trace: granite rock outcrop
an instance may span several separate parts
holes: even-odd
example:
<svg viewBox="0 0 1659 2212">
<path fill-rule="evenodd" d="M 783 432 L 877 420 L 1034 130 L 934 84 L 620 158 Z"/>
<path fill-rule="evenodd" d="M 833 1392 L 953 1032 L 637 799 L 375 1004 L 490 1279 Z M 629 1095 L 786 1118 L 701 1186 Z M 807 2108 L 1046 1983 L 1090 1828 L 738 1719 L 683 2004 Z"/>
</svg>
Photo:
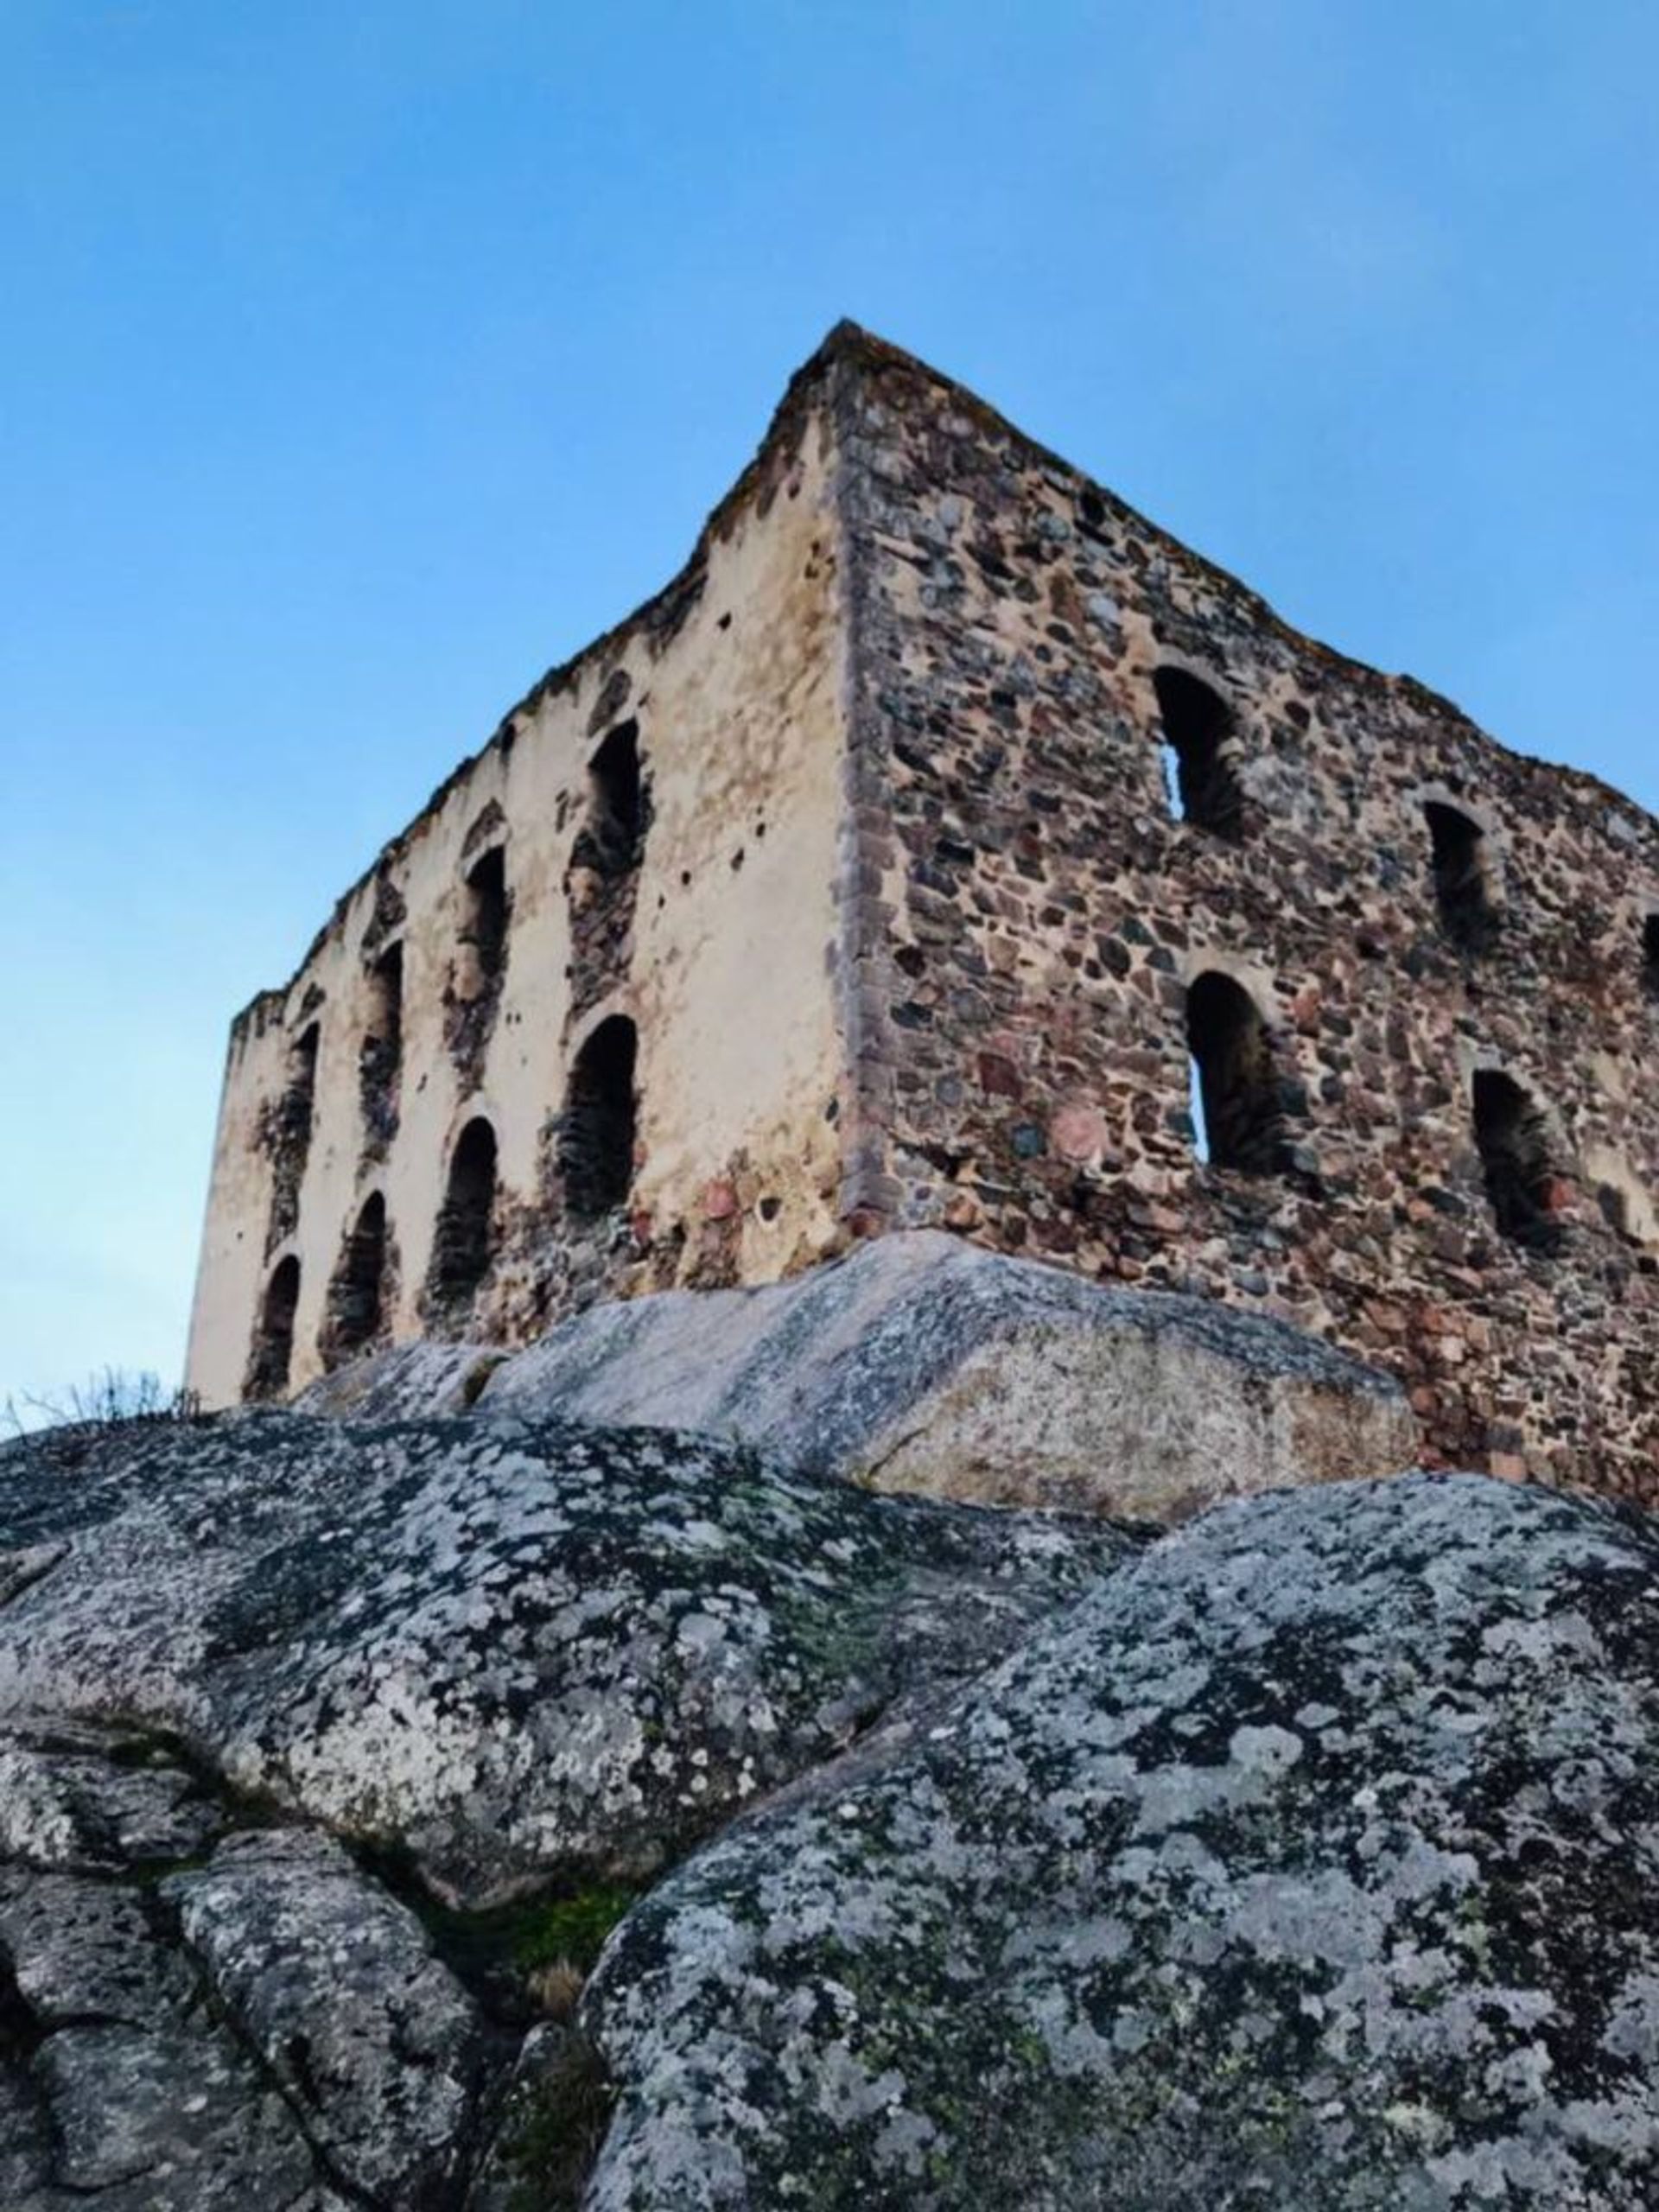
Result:
<svg viewBox="0 0 1659 2212">
<path fill-rule="evenodd" d="M 1479 1477 L 1411 1474 L 1260 1490 L 1224 1464 L 1262 1425 L 1145 1427 L 1154 1461 L 1175 1433 L 1224 1462 L 1179 1526 L 877 1493 L 826 1469 L 902 1404 L 948 1419 L 931 1342 L 1006 1359 L 1010 1299 L 1034 1272 L 975 1259 L 966 1287 L 919 1248 L 917 1281 L 831 1307 L 796 1310 L 803 1397 L 789 1428 L 785 1329 L 711 1306 L 709 1328 L 750 1328 L 750 1443 L 546 1416 L 534 1352 L 474 1388 L 461 1357 L 445 1382 L 479 1409 L 395 1419 L 280 1410 L 58 1432 L 0 1447 L 0 2202 L 10 2212 L 1149 2212 L 1644 2211 L 1659 2196 L 1659 1538 L 1632 1510 Z M 1232 1316 L 1220 1357 L 1172 1301 L 1147 1301 L 1154 1351 L 1214 1360 L 1217 1394 L 1251 1387 L 1236 1332 L 1246 1326 L 1269 1385 L 1319 1387 L 1327 1355 Z M 629 1379 L 620 1343 L 589 1364 L 590 1412 Z M 362 1370 L 363 1398 L 432 1386 L 407 1367 Z M 1064 1334 L 1073 1284 L 1053 1309 L 1032 1290 L 1030 1327 Z M 824 1376 L 850 1377 L 839 1426 Z M 816 1287 L 849 1299 L 850 1268 Z"/>
</svg>

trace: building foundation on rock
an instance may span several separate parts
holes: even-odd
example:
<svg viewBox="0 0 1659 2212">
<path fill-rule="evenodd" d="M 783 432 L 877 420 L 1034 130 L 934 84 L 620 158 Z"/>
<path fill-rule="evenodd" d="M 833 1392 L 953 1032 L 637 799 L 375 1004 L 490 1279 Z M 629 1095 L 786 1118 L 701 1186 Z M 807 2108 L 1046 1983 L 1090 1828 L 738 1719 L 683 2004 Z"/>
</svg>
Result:
<svg viewBox="0 0 1659 2212">
<path fill-rule="evenodd" d="M 1659 1497 L 1659 824 L 1593 778 L 1516 756 L 1421 685 L 1356 664 L 1289 629 L 1261 600 L 921 363 L 844 324 L 797 376 L 760 451 L 665 591 L 531 690 L 341 900 L 289 985 L 259 996 L 233 1024 L 186 1379 L 211 1404 L 282 1395 L 363 1350 L 429 1334 L 524 1342 L 596 1298 L 775 1281 L 887 1230 L 925 1226 L 1147 1290 L 1199 1291 L 1300 1324 L 1402 1376 L 1433 1461 Z"/>
</svg>

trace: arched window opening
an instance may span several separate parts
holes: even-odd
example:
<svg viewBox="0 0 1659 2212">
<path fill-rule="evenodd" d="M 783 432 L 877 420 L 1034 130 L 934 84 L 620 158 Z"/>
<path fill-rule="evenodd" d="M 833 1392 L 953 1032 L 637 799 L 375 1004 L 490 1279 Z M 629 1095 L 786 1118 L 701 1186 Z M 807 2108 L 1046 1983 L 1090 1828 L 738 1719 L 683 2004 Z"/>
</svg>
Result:
<svg viewBox="0 0 1659 2212">
<path fill-rule="evenodd" d="M 1194 1092 L 1199 1110 L 1195 1118 L 1195 1140 L 1200 1160 L 1218 1167 L 1260 1176 L 1280 1172 L 1285 1164 L 1285 1141 L 1270 1039 L 1267 1026 L 1250 995 L 1229 976 L 1210 970 L 1196 978 L 1187 995 L 1187 1027 Z"/>
<path fill-rule="evenodd" d="M 508 907 L 504 846 L 495 846 L 480 856 L 465 877 L 466 900 L 461 931 L 461 941 L 472 949 L 477 987 L 485 988 L 499 976 L 505 965 Z"/>
<path fill-rule="evenodd" d="M 594 754 L 589 766 L 589 802 L 587 828 L 590 861 L 602 874 L 625 874 L 637 864 L 644 827 L 644 798 L 637 722 L 631 719 L 611 730 Z"/>
<path fill-rule="evenodd" d="M 1474 1131 L 1483 1166 L 1486 1192 L 1499 1230 L 1509 1240 L 1541 1250 L 1553 1249 L 1560 1243 L 1562 1231 L 1553 1208 L 1554 1173 L 1544 1116 L 1526 1091 L 1510 1077 L 1492 1069 L 1476 1071 L 1472 1086 Z"/>
<path fill-rule="evenodd" d="M 497 1146 L 494 1130 L 486 1119 L 477 1116 L 463 1128 L 452 1154 L 445 1199 L 438 1215 L 429 1277 L 431 1291 L 441 1302 L 452 1305 L 470 1299 L 487 1269 L 492 1256 L 497 1169 Z"/>
<path fill-rule="evenodd" d="M 260 1307 L 254 1333 L 244 1396 L 251 1402 L 279 1397 L 288 1387 L 300 1285 L 300 1264 L 296 1256 L 290 1255 L 279 1262 L 269 1280 Z"/>
<path fill-rule="evenodd" d="M 461 882 L 455 951 L 442 997 L 445 1045 L 461 1078 L 462 1096 L 480 1088 L 486 1050 L 498 1017 L 508 954 L 508 926 L 512 901 L 507 882 L 505 846 L 499 842 L 480 851 L 467 869 Z M 501 828 L 500 810 L 493 801 L 470 834 L 476 838 L 484 829 L 496 834 Z"/>
<path fill-rule="evenodd" d="M 375 1192 L 366 1199 L 345 1241 L 328 1291 L 322 1349 L 325 1367 L 334 1367 L 372 1340 L 382 1323 L 387 1240 L 387 1217 L 384 1195 Z"/>
<path fill-rule="evenodd" d="M 1454 806 L 1431 801 L 1423 807 L 1431 838 L 1436 895 L 1442 925 L 1449 938 L 1467 950 L 1478 950 L 1489 942 L 1498 919 L 1484 831 L 1474 819 Z"/>
<path fill-rule="evenodd" d="M 1153 677 L 1163 729 L 1166 787 L 1173 816 L 1231 842 L 1241 842 L 1244 832 L 1244 800 L 1230 752 L 1234 727 L 1233 713 L 1218 694 L 1202 680 L 1180 669 L 1160 668 Z"/>
<path fill-rule="evenodd" d="M 1643 962 L 1643 978 L 1645 989 L 1650 996 L 1659 999 L 1659 912 L 1652 912 L 1643 918 L 1642 934 Z"/>
<path fill-rule="evenodd" d="M 401 1062 L 404 975 L 404 952 L 401 942 L 388 947 L 368 969 L 366 1014 L 359 1056 L 359 1093 L 364 1121 L 372 1135 L 383 1141 L 391 1135 L 397 1122 L 396 1087 Z"/>
<path fill-rule="evenodd" d="M 557 1152 L 567 1211 L 578 1220 L 596 1219 L 625 1203 L 632 1177 L 637 1115 L 634 1079 L 638 1038 L 633 1022 L 618 1014 L 602 1021 L 584 1043 L 570 1072 Z"/>
</svg>

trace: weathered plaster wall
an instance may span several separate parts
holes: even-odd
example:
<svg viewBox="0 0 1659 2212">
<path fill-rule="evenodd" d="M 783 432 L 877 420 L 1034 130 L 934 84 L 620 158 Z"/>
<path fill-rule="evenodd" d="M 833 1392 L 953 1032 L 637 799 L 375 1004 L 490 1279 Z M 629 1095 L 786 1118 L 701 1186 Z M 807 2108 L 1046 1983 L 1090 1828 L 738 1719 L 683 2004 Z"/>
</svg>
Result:
<svg viewBox="0 0 1659 2212">
<path fill-rule="evenodd" d="M 828 421 L 807 386 L 787 400 L 760 458 L 715 517 L 685 574 L 632 620 L 538 686 L 344 899 L 287 989 L 257 999 L 232 1030 L 187 1374 L 210 1404 L 240 1396 L 268 1283 L 290 1253 L 301 1265 L 288 1388 L 320 1370 L 331 1279 L 366 1198 L 384 1194 L 391 1249 L 378 1341 L 464 1332 L 516 1342 L 592 1296 L 683 1282 L 767 1281 L 809 1262 L 837 1239 L 842 1065 L 833 977 L 842 764 L 838 546 Z M 559 1168 L 559 1122 L 571 1059 L 597 1023 L 619 1013 L 638 1025 L 636 1167 L 626 1207 L 593 1224 L 566 1219 Z M 499 1145 L 491 1264 L 474 1298 L 435 1305 L 428 1279 L 450 1158 L 461 1130 L 482 1114 Z M 647 821 L 623 898 L 584 871 L 580 841 L 589 816 L 588 761 L 607 734 L 626 720 L 637 727 Z M 359 1064 L 376 1007 L 372 961 L 400 942 L 404 962 L 401 1067 L 374 1117 L 365 1117 Z M 282 1103 L 294 1039 L 315 1020 L 320 1033 L 315 1092 L 293 1230 L 272 1217 L 284 1145 Z M 508 899 L 504 965 L 483 994 L 468 931 L 467 874 L 499 843 Z"/>
<path fill-rule="evenodd" d="M 1658 1292 L 1649 1193 L 1659 1176 L 1659 1016 L 1643 977 L 1643 918 L 1659 896 L 1659 827 L 1593 779 L 1516 758 L 1417 684 L 1361 669 L 1286 628 L 1262 602 L 906 357 L 872 346 L 841 414 L 858 623 L 853 709 L 861 817 L 860 1165 L 850 1192 L 867 1229 L 926 1224 L 1129 1283 L 1202 1290 L 1300 1322 L 1393 1368 L 1408 1382 L 1433 1452 L 1445 1460 L 1659 1494 Z M 1206 968 L 1236 976 L 1264 1014 L 1289 1153 L 1282 1173 L 1260 1179 L 1197 1164 L 1188 1111 L 1186 982 Z M 1471 1126 L 1470 1078 L 1478 1065 L 1505 1069 L 1549 1110 L 1553 1252 L 1525 1249 L 1497 1233 Z M 1154 669 L 1196 671 L 1231 703 L 1245 822 L 1237 844 L 1173 817 L 1164 791 Z M 1489 825 L 1503 915 L 1490 949 L 1471 955 L 1448 941 L 1435 901 L 1423 800 L 1448 796 Z M 1600 1184 L 1626 1194 L 1623 1234 L 1597 1202 Z"/>
</svg>

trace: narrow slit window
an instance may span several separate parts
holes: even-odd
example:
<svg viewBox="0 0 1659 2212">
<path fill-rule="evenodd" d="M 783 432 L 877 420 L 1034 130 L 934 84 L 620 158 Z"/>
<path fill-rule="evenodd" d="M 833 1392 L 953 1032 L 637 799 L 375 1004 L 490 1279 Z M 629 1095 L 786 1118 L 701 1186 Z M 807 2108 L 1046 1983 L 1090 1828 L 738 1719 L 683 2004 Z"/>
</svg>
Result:
<svg viewBox="0 0 1659 2212">
<path fill-rule="evenodd" d="M 255 1402 L 279 1397 L 286 1391 L 289 1375 L 301 1277 L 299 1259 L 291 1254 L 280 1262 L 272 1273 L 261 1301 L 245 1390 L 245 1398 Z"/>
<path fill-rule="evenodd" d="M 624 1204 L 632 1179 L 637 1122 L 635 1081 L 637 1038 L 634 1024 L 624 1016 L 613 1016 L 599 1025 L 582 1046 L 571 1070 L 560 1135 L 559 1160 L 567 1211 L 577 1220 L 595 1220 Z"/>
<path fill-rule="evenodd" d="M 1659 910 L 1648 913 L 1643 918 L 1642 931 L 1642 969 L 1643 986 L 1649 996 L 1659 999 Z"/>
<path fill-rule="evenodd" d="M 1210 685 L 1185 671 L 1163 667 L 1154 672 L 1154 683 L 1162 727 L 1164 779 L 1172 816 L 1232 842 L 1241 842 L 1244 833 L 1244 800 L 1232 755 L 1235 726 L 1232 710 Z"/>
<path fill-rule="evenodd" d="M 401 1055 L 403 1020 L 404 954 L 401 941 L 387 949 L 370 968 L 365 1042 L 375 1049 L 389 1072 L 395 1070 Z"/>
<path fill-rule="evenodd" d="M 1187 818 L 1186 806 L 1181 786 L 1179 757 L 1174 747 L 1166 739 L 1160 741 L 1160 755 L 1166 807 L 1170 819 L 1179 821 Z"/>
<path fill-rule="evenodd" d="M 505 965 L 508 908 L 504 847 L 497 846 L 482 855 L 466 876 L 466 904 L 461 931 L 462 941 L 471 948 L 479 983 L 486 986 L 499 976 Z"/>
<path fill-rule="evenodd" d="M 1459 809 L 1433 801 L 1423 808 L 1430 835 L 1436 899 L 1443 929 L 1452 941 L 1467 950 L 1479 950 L 1491 940 L 1497 919 L 1485 833 L 1479 823 Z"/>
<path fill-rule="evenodd" d="M 364 1122 L 372 1136 L 383 1143 L 394 1133 L 397 1122 L 397 1090 L 402 1055 L 403 1029 L 404 953 L 401 942 L 388 948 L 369 968 L 366 1015 L 359 1054 L 359 1094 Z"/>
<path fill-rule="evenodd" d="M 452 1156 L 445 1197 L 437 1221 L 429 1277 L 430 1290 L 442 1304 L 458 1304 L 470 1299 L 486 1272 L 493 1256 L 494 1207 L 497 1178 L 497 1142 L 490 1122 L 477 1116 L 463 1128 Z"/>
<path fill-rule="evenodd" d="M 321 1028 L 314 1020 L 288 1044 L 283 1088 L 264 1116 L 263 1140 L 271 1159 L 272 1176 L 265 1249 L 267 1257 L 294 1234 L 298 1225 L 301 1192 L 311 1146 L 315 1115 L 315 1096 Z"/>
<path fill-rule="evenodd" d="M 1188 1069 L 1188 1107 L 1194 1154 L 1200 1164 L 1208 1166 L 1211 1161 L 1211 1151 L 1205 1101 L 1203 1070 L 1197 1057 L 1189 1049 Z"/>
<path fill-rule="evenodd" d="M 314 1118 L 316 1076 L 320 1046 L 320 1027 L 315 1020 L 290 1044 L 282 1110 L 284 1135 L 301 1150 L 308 1146 Z"/>
<path fill-rule="evenodd" d="M 1262 1176 L 1281 1172 L 1285 1163 L 1285 1137 L 1268 1028 L 1250 995 L 1231 978 L 1211 970 L 1195 979 L 1186 998 L 1188 1044 L 1197 1109 L 1194 1116 L 1195 1143 L 1200 1160 L 1217 1167 Z"/>
<path fill-rule="evenodd" d="M 384 1195 L 375 1192 L 367 1198 L 345 1240 L 337 1268 L 330 1283 L 325 1325 L 325 1365 L 334 1366 L 368 1344 L 378 1332 L 383 1319 L 388 1219 Z"/>
<path fill-rule="evenodd" d="M 1560 1245 L 1562 1232 L 1552 1204 L 1554 1173 L 1544 1117 L 1523 1087 L 1497 1071 L 1480 1070 L 1474 1075 L 1472 1090 L 1474 1132 L 1482 1163 L 1485 1189 L 1498 1230 L 1508 1240 L 1535 1249 L 1550 1250 Z"/>
<path fill-rule="evenodd" d="M 637 864 L 645 826 L 644 796 L 637 721 L 630 720 L 612 729 L 594 754 L 589 766 L 589 803 L 587 829 L 593 864 L 605 875 L 624 875 Z"/>
</svg>

